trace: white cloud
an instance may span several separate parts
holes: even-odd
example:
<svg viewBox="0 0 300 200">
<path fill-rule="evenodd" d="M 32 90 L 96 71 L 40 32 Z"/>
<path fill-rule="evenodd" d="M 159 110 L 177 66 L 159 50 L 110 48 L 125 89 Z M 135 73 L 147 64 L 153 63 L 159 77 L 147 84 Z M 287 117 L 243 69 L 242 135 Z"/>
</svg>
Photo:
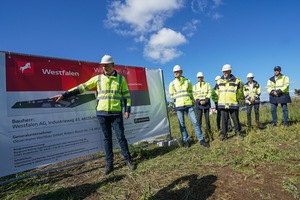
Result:
<svg viewBox="0 0 300 200">
<path fill-rule="evenodd" d="M 186 37 L 192 37 L 197 30 L 197 26 L 200 22 L 200 20 L 194 19 L 186 23 L 181 29 L 182 33 L 176 32 L 171 29 L 164 28 L 167 19 L 172 18 L 175 12 L 183 8 L 185 3 L 189 3 L 191 1 L 181 0 L 111 0 L 108 9 L 107 18 L 104 22 L 107 27 L 113 29 L 116 33 L 121 35 L 132 36 L 134 41 L 144 44 L 144 56 L 156 62 L 165 63 L 175 58 L 179 57 L 182 53 L 178 48 L 179 45 L 187 43 Z M 197 13 L 205 13 L 203 15 L 218 19 L 223 16 L 216 12 L 214 9 L 222 4 L 222 0 L 192 0 L 192 10 Z M 214 11 L 214 15 L 210 14 Z"/>
<path fill-rule="evenodd" d="M 186 23 L 184 27 L 182 29 L 183 33 L 184 31 L 188 37 L 192 37 L 197 30 L 197 26 L 200 22 L 200 20 L 194 19 L 191 21 Z"/>
<path fill-rule="evenodd" d="M 212 17 L 213 19 L 217 20 L 223 17 L 224 16 L 217 12 L 213 14 Z"/>
<path fill-rule="evenodd" d="M 187 42 L 186 38 L 180 33 L 176 32 L 171 29 L 163 28 L 163 29 L 159 30 L 157 34 L 153 34 L 144 49 L 144 56 L 150 59 L 160 63 L 165 63 L 178 57 L 183 53 L 177 49 L 177 45 L 178 46 Z"/>
<path fill-rule="evenodd" d="M 191 4 L 191 8 L 194 13 L 200 13 L 205 15 L 206 16 L 211 17 L 214 19 L 218 19 L 223 16 L 222 15 L 218 13 L 215 12 L 215 8 L 216 9 L 221 5 L 223 4 L 222 0 L 192 0 Z"/>
<path fill-rule="evenodd" d="M 222 0 L 213 0 L 213 8 L 216 8 L 223 4 Z"/>
<path fill-rule="evenodd" d="M 191 4 L 191 8 L 193 12 L 197 13 L 198 12 L 204 12 L 206 9 L 208 5 L 208 0 L 192 0 Z"/>
<path fill-rule="evenodd" d="M 108 11 L 107 18 L 105 22 L 108 27 L 115 29 L 116 32 L 122 34 L 138 35 L 138 34 L 156 31 L 163 27 L 164 23 L 166 19 L 172 16 L 173 12 L 183 6 L 183 0 L 127 0 L 123 3 L 120 1 L 113 1 Z M 124 29 L 124 27 L 128 27 Z"/>
</svg>

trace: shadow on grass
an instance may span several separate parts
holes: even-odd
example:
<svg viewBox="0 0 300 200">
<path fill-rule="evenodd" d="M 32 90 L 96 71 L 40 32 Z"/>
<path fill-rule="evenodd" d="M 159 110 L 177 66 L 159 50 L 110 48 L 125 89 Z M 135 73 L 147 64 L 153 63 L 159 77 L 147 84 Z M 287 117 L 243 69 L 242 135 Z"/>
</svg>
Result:
<svg viewBox="0 0 300 200">
<path fill-rule="evenodd" d="M 142 162 L 144 160 L 152 159 L 158 156 L 161 156 L 170 152 L 176 149 L 182 147 L 179 144 L 178 145 L 170 146 L 160 147 L 156 147 L 152 149 L 145 149 L 143 148 L 137 149 L 131 152 L 133 158 L 134 157 L 136 161 L 137 162 Z"/>
<path fill-rule="evenodd" d="M 178 179 L 173 182 L 169 185 L 165 187 L 160 190 L 153 196 L 148 199 L 151 200 L 163 200 L 167 199 L 178 200 L 184 199 L 193 200 L 204 200 L 210 197 L 214 192 L 216 187 L 214 183 L 217 179 L 217 177 L 213 175 L 208 175 L 198 179 L 198 175 L 194 174 L 186 176 L 185 176 Z M 175 189 L 182 184 L 187 185 L 187 187 L 179 188 L 181 189 Z"/>
<path fill-rule="evenodd" d="M 67 200 L 71 199 L 76 200 L 84 199 L 89 196 L 93 193 L 99 188 L 103 185 L 105 185 L 112 182 L 117 182 L 121 180 L 126 176 L 124 175 L 119 175 L 117 176 L 113 176 L 106 179 L 98 183 L 92 184 L 85 184 L 73 187 L 59 189 L 53 192 L 51 192 L 32 197 L 30 200 L 39 200 L 52 199 Z"/>
</svg>

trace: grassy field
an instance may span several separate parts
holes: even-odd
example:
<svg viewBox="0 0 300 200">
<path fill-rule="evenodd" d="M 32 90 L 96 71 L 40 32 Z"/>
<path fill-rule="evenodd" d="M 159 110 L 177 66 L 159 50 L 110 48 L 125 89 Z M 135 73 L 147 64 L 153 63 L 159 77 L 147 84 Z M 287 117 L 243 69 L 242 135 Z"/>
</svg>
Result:
<svg viewBox="0 0 300 200">
<path fill-rule="evenodd" d="M 5 184 L 0 186 L 0 199 L 56 199 L 74 200 L 81 199 L 145 199 L 149 200 L 198 199 L 273 199 L 300 199 L 300 122 L 299 101 L 294 101 L 289 107 L 290 126 L 286 128 L 280 125 L 273 127 L 269 125 L 271 120 L 270 110 L 269 106 L 260 109 L 261 122 L 265 125 L 265 129 L 258 129 L 254 126 L 250 129 L 246 128 L 246 115 L 245 111 L 240 112 L 240 118 L 244 132 L 246 136 L 243 142 L 231 132 L 231 138 L 225 141 L 220 141 L 216 130 L 215 115 L 211 115 L 211 123 L 213 128 L 215 139 L 211 144 L 211 148 L 207 149 L 194 142 L 191 148 L 186 148 L 179 146 L 165 147 L 149 146 L 132 150 L 132 154 L 138 165 L 137 171 L 129 171 L 120 155 L 116 155 L 115 171 L 107 176 L 102 175 L 101 171 L 105 164 L 103 158 L 96 159 L 43 174 Z M 172 115 L 170 119 L 171 130 L 173 138 L 180 138 L 179 128 L 176 116 Z M 190 136 L 196 142 L 196 137 L 188 119 L 187 125 Z M 278 112 L 279 120 L 283 119 L 280 106 Z M 41 170 L 41 169 L 19 174 L 21 176 Z M 43 168 L 44 170 L 67 162 Z M 13 176 L 1 178 L 2 181 Z"/>
</svg>

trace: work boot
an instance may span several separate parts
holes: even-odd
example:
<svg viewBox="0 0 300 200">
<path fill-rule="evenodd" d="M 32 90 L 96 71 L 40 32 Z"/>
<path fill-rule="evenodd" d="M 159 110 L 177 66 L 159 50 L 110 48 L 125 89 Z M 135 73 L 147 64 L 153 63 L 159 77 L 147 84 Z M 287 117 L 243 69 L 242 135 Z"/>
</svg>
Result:
<svg viewBox="0 0 300 200">
<path fill-rule="evenodd" d="M 283 125 L 286 129 L 289 125 L 287 122 L 284 122 Z"/>
<path fill-rule="evenodd" d="M 209 143 L 205 142 L 205 140 L 202 140 L 198 143 L 201 143 L 199 144 L 205 147 L 208 148 L 210 147 Z"/>
<path fill-rule="evenodd" d="M 241 132 L 239 131 L 237 131 L 236 134 L 239 138 L 242 142 L 244 139 L 244 138 Z"/>
<path fill-rule="evenodd" d="M 259 129 L 262 129 L 263 127 L 263 125 L 258 121 L 256 121 L 256 124 Z"/>
<path fill-rule="evenodd" d="M 110 173 L 114 170 L 114 168 L 113 164 L 106 164 L 105 168 L 104 169 L 103 174 L 106 175 Z"/>
<path fill-rule="evenodd" d="M 221 136 L 220 140 L 223 141 L 228 139 L 228 138 L 227 134 L 221 134 Z"/>
<path fill-rule="evenodd" d="M 189 141 L 185 141 L 184 143 L 184 147 L 187 148 L 191 147 L 191 145 Z"/>
<path fill-rule="evenodd" d="M 128 168 L 132 171 L 136 169 L 136 164 L 132 162 L 134 161 L 129 160 L 130 161 L 126 161 Z"/>
</svg>

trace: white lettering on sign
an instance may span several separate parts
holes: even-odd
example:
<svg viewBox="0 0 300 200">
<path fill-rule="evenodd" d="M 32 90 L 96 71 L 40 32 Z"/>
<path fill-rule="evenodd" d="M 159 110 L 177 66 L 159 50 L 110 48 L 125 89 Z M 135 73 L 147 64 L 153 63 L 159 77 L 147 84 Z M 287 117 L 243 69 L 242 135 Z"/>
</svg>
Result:
<svg viewBox="0 0 300 200">
<path fill-rule="evenodd" d="M 42 69 L 43 74 L 50 75 L 66 76 L 79 76 L 80 74 L 79 72 L 75 72 L 68 70 L 70 71 L 63 70 L 59 70 L 57 71 L 49 69 Z"/>
</svg>

